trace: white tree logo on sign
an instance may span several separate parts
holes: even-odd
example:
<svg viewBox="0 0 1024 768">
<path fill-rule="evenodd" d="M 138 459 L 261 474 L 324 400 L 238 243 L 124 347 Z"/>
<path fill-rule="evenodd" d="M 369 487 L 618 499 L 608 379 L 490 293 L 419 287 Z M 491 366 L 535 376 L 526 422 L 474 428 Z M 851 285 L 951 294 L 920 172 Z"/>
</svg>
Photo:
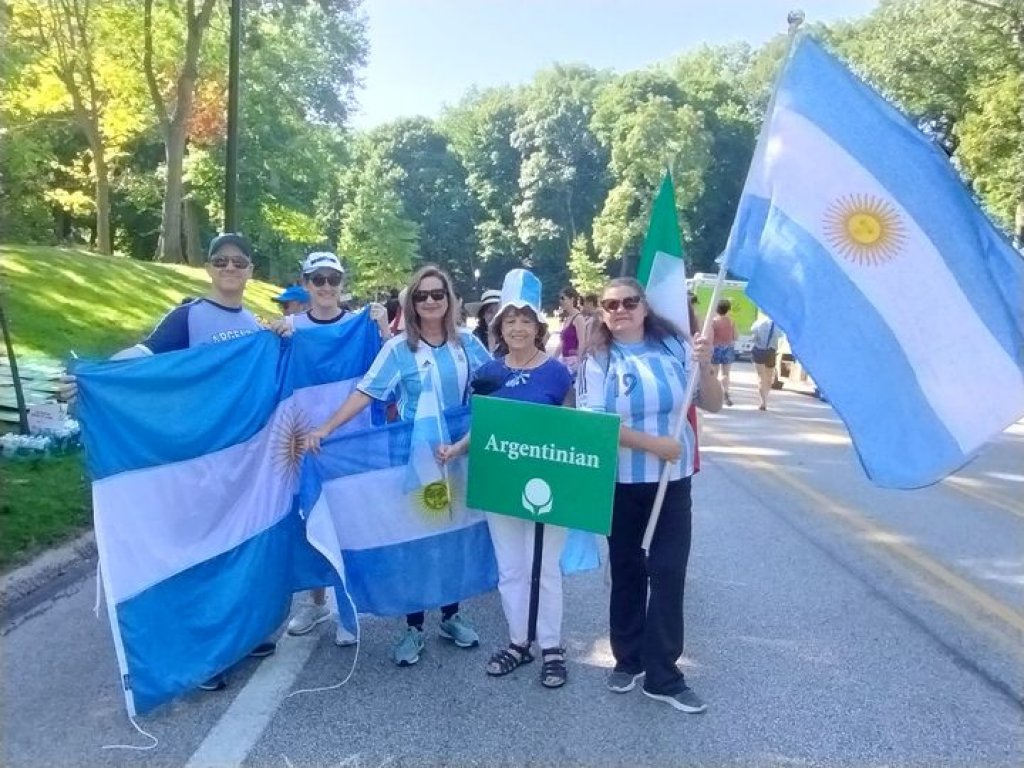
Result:
<svg viewBox="0 0 1024 768">
<path fill-rule="evenodd" d="M 549 513 L 553 507 L 552 491 L 547 482 L 539 478 L 533 478 L 526 483 L 522 495 L 522 504 L 524 509 L 534 516 L 538 516 Z"/>
</svg>

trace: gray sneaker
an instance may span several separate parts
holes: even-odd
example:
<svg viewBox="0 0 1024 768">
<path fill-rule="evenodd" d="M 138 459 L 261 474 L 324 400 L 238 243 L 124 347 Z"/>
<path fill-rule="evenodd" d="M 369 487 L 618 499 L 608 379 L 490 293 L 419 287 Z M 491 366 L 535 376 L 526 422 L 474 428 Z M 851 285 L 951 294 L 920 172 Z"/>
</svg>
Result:
<svg viewBox="0 0 1024 768">
<path fill-rule="evenodd" d="M 287 631 L 289 635 L 297 636 L 309 633 L 315 626 L 329 618 L 330 612 L 326 605 L 320 605 L 310 602 L 302 604 L 287 626 Z"/>
<path fill-rule="evenodd" d="M 339 624 L 337 623 L 334 643 L 340 647 L 350 647 L 356 645 L 358 642 L 358 637 Z"/>
<path fill-rule="evenodd" d="M 399 667 L 412 666 L 418 662 L 425 643 L 422 630 L 414 627 L 408 627 L 393 650 L 393 660 Z"/>
<path fill-rule="evenodd" d="M 661 694 L 655 694 L 643 688 L 643 693 L 650 698 L 667 703 L 671 706 L 683 712 L 693 714 L 704 713 L 707 708 L 706 703 L 691 689 L 687 687 L 681 691 L 673 695 Z"/>
<path fill-rule="evenodd" d="M 461 648 L 467 648 L 474 647 L 479 645 L 479 637 L 477 633 L 468 622 L 463 619 L 460 614 L 457 613 L 450 618 L 440 623 L 439 633 L 442 638 L 450 640 L 457 646 Z"/>
<path fill-rule="evenodd" d="M 637 681 L 645 675 L 645 672 L 631 673 L 623 671 L 613 671 L 609 676 L 607 682 L 607 688 L 611 691 L 617 693 L 626 693 L 634 689 Z"/>
</svg>

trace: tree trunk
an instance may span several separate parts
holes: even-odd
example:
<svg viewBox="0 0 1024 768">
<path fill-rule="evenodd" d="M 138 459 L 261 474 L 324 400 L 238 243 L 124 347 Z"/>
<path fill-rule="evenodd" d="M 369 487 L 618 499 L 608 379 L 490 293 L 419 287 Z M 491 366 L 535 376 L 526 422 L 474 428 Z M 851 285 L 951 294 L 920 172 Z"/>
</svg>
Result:
<svg viewBox="0 0 1024 768">
<path fill-rule="evenodd" d="M 187 263 L 191 265 L 202 265 L 205 260 L 205 254 L 202 248 L 200 237 L 200 214 L 197 203 L 186 193 L 182 209 L 184 246 Z"/>
<path fill-rule="evenodd" d="M 1018 203 L 1016 211 L 1015 234 L 1017 241 L 1018 247 L 1024 248 L 1024 199 L 1020 199 Z"/>
<path fill-rule="evenodd" d="M 96 195 L 96 246 L 100 253 L 112 254 L 112 240 L 110 224 L 111 195 L 108 171 L 102 149 L 98 152 L 94 151 L 93 157 L 96 179 L 95 183 Z"/>
<path fill-rule="evenodd" d="M 180 264 L 185 261 L 182 247 L 183 161 L 186 139 L 185 126 L 171 123 L 165 139 L 166 181 L 165 195 L 163 204 L 161 236 L 158 245 L 157 261 Z"/>
</svg>

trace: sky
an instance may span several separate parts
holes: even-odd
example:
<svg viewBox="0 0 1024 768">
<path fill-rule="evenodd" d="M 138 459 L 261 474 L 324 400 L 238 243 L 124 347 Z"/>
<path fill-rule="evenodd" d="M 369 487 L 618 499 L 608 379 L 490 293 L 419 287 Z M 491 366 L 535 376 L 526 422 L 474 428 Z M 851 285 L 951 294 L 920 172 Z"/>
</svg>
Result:
<svg viewBox="0 0 1024 768">
<path fill-rule="evenodd" d="M 654 0 L 364 0 L 363 11 L 368 19 L 369 61 L 362 73 L 363 86 L 357 93 L 359 108 L 352 121 L 356 128 L 368 128 L 399 117 L 417 115 L 436 117 L 445 104 L 455 104 L 473 86 L 521 85 L 554 62 L 579 63 L 620 72 L 642 68 L 703 45 L 747 41 L 755 47 L 786 29 L 786 13 L 794 7 L 803 9 L 809 22 L 828 22 L 867 15 L 878 0 Z"/>
</svg>

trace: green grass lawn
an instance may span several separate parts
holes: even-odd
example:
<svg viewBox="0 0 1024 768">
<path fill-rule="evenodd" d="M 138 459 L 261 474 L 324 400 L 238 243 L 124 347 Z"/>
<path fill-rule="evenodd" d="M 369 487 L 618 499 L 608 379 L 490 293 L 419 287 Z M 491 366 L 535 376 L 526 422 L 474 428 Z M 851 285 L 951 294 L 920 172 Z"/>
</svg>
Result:
<svg viewBox="0 0 1024 768">
<path fill-rule="evenodd" d="M 136 261 L 123 257 L 98 255 L 84 250 L 36 246 L 0 245 L 0 284 L 17 355 L 44 356 L 64 361 L 72 350 L 81 357 L 105 357 L 142 339 L 162 316 L 185 296 L 203 296 L 210 283 L 204 268 Z M 272 317 L 279 314 L 271 299 L 282 289 L 267 283 L 251 280 L 246 291 L 246 305 L 259 316 Z"/>
<path fill-rule="evenodd" d="M 84 250 L 48 247 L 0 245 L 0 288 L 17 356 L 24 359 L 45 357 L 63 363 L 72 350 L 81 357 L 105 357 L 142 339 L 162 316 L 186 295 L 203 296 L 210 282 L 203 268 L 140 262 L 121 257 L 101 256 Z M 0 570 L 10 569 L 46 547 L 55 545 L 87 529 L 91 523 L 90 494 L 80 454 L 43 460 L 21 461 L 0 460 Z M 280 287 L 252 280 L 246 289 L 246 305 L 261 318 L 279 314 L 271 299 L 281 291 Z"/>
<path fill-rule="evenodd" d="M 84 475 L 81 454 L 40 459 L 0 462 L 0 570 L 6 570 L 23 562 L 42 549 L 58 544 L 91 526 L 91 511 L 89 483 Z"/>
</svg>

